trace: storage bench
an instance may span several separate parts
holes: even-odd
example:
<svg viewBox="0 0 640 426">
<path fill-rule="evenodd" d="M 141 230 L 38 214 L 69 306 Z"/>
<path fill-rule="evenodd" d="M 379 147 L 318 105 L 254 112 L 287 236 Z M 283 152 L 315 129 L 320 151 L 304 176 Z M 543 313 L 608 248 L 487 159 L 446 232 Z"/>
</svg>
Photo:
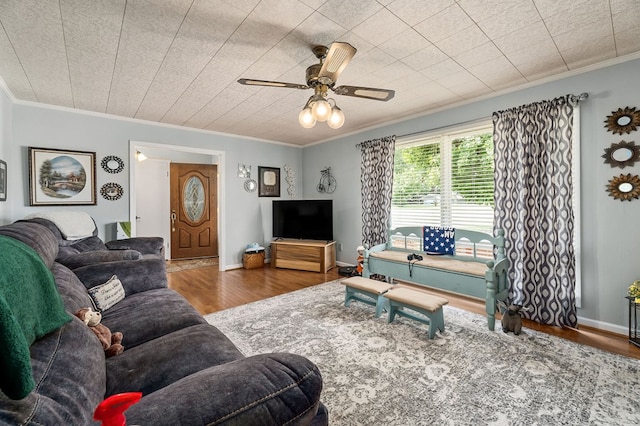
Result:
<svg viewBox="0 0 640 426">
<path fill-rule="evenodd" d="M 364 250 L 363 277 L 369 278 L 373 274 L 385 275 L 388 281 L 400 280 L 456 293 L 481 299 L 485 301 L 488 328 L 494 331 L 497 300 L 507 299 L 509 287 L 507 273 L 509 262 L 504 253 L 504 231 L 498 230 L 497 237 L 480 232 L 455 228 L 455 255 L 430 256 L 424 252 L 423 227 L 398 227 L 389 231 L 387 242 Z M 412 253 L 422 256 L 423 260 L 407 260 Z"/>
</svg>

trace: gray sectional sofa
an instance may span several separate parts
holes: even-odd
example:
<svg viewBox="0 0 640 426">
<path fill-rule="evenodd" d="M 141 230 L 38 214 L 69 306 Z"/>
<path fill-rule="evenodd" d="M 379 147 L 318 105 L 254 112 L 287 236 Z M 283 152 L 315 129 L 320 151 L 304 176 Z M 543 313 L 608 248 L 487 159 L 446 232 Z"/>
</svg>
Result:
<svg viewBox="0 0 640 426">
<path fill-rule="evenodd" d="M 168 288 L 164 260 L 157 258 L 94 263 L 71 270 L 56 261 L 59 248 L 57 237 L 44 225 L 32 222 L 17 222 L 0 228 L 0 303 L 11 299 L 9 288 L 18 284 L 26 288 L 11 303 L 1 303 L 0 316 L 11 314 L 11 304 L 38 303 L 37 299 L 29 300 L 28 279 L 10 275 L 28 273 L 42 263 L 45 272 L 50 271 L 55 295 L 42 304 L 42 313 L 53 308 L 58 298 L 65 317 L 63 324 L 42 336 L 37 336 L 26 352 L 33 381 L 32 388 L 21 389 L 25 396 L 15 394 L 15 389 L 4 372 L 0 380 L 0 424 L 43 425 L 88 425 L 97 424 L 92 418 L 96 406 L 107 396 L 125 392 L 143 392 L 142 399 L 126 411 L 128 424 L 147 425 L 212 425 L 216 424 L 251 425 L 324 425 L 328 423 L 327 411 L 320 401 L 322 378 L 316 366 L 305 357 L 286 353 L 273 353 L 245 357 L 224 334 L 210 324 L 180 295 Z M 108 280 L 113 275 L 117 275 L 125 291 L 124 298 L 103 312 L 102 323 L 112 331 L 122 331 L 124 350 L 122 354 L 106 358 L 101 344 L 89 328 L 72 314 L 83 308 L 93 306 L 87 290 Z M 6 250 L 16 240 L 36 251 L 39 258 L 34 265 L 21 261 L 20 268 L 7 267 L 13 260 Z M 16 360 L 18 352 L 6 351 L 0 359 L 2 369 Z M 3 321 L 0 338 L 7 339 L 9 326 Z"/>
</svg>

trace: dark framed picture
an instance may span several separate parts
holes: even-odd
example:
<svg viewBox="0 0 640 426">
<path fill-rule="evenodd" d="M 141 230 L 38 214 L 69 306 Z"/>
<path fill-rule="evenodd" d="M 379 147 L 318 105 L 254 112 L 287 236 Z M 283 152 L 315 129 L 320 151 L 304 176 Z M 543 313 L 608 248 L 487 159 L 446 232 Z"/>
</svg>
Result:
<svg viewBox="0 0 640 426">
<path fill-rule="evenodd" d="M 7 165 L 5 161 L 1 160 L 0 161 L 0 201 L 6 201 L 7 195 Z"/>
<path fill-rule="evenodd" d="M 30 206 L 59 205 L 96 205 L 96 152 L 88 152 L 42 148 L 28 147 L 29 161 L 29 182 Z"/>
<path fill-rule="evenodd" d="M 258 197 L 280 197 L 280 168 L 258 166 Z"/>
</svg>

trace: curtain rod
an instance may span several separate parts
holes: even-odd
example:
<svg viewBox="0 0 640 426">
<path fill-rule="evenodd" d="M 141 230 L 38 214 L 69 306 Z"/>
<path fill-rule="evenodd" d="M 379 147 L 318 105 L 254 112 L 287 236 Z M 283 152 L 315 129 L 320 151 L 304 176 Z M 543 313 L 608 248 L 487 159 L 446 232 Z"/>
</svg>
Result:
<svg viewBox="0 0 640 426">
<path fill-rule="evenodd" d="M 402 138 L 402 139 L 413 136 L 424 135 L 431 133 L 436 133 L 450 128 L 454 128 L 462 126 L 474 127 L 476 124 L 479 125 L 487 120 L 491 120 L 490 116 L 489 118 L 483 118 L 455 124 L 444 126 L 439 127 L 424 131 L 420 131 L 396 136 L 398 139 Z M 568 94 L 569 101 L 573 103 L 572 104 L 576 105 L 580 102 L 586 100 L 589 96 L 588 92 L 584 92 L 578 95 Z M 356 148 L 359 149 L 362 145 L 362 143 L 371 142 L 376 139 L 371 140 L 356 144 Z"/>
<path fill-rule="evenodd" d="M 574 106 L 578 104 L 580 102 L 586 100 L 589 96 L 590 95 L 586 92 L 584 92 L 579 95 L 572 95 L 574 94 L 569 95 L 569 99 L 574 105 Z"/>
</svg>

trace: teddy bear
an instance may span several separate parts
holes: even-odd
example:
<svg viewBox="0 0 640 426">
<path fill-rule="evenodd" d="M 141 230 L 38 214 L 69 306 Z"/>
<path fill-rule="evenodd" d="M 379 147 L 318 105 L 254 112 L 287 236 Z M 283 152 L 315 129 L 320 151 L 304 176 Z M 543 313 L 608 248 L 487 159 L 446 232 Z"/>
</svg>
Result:
<svg viewBox="0 0 640 426">
<path fill-rule="evenodd" d="M 123 352 L 124 348 L 122 344 L 123 334 L 120 332 L 116 332 L 112 333 L 109 328 L 101 323 L 101 313 L 94 311 L 90 308 L 83 308 L 74 314 L 81 320 L 93 331 L 104 348 L 106 357 L 109 357 L 117 355 Z"/>
</svg>

